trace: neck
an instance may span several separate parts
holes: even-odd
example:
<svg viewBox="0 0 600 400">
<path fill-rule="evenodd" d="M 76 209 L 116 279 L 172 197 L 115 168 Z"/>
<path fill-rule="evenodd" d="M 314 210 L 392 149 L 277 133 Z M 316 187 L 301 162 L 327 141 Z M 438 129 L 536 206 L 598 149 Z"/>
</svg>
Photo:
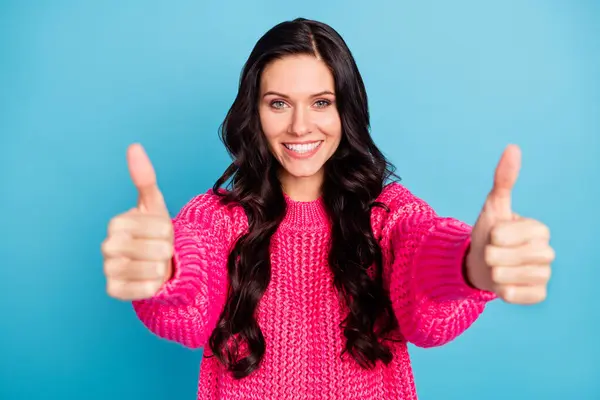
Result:
<svg viewBox="0 0 600 400">
<path fill-rule="evenodd" d="M 284 171 L 281 172 L 279 177 L 284 193 L 291 199 L 297 202 L 310 202 L 319 199 L 321 195 L 321 189 L 323 181 L 323 170 L 320 170 L 319 172 L 308 177 L 296 177 L 291 175 Z"/>
</svg>

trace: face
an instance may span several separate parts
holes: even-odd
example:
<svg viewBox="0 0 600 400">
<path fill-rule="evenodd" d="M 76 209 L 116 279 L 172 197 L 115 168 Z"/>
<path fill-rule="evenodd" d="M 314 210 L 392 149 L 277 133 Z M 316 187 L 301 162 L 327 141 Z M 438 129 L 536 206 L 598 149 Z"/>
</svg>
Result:
<svg viewBox="0 0 600 400">
<path fill-rule="evenodd" d="M 293 183 L 298 180 L 310 180 L 319 185 L 323 180 L 323 165 L 334 153 L 340 143 L 341 135 L 341 123 L 335 102 L 334 78 L 326 64 L 313 56 L 303 55 L 301 56 L 290 56 L 274 61 L 264 69 L 261 78 L 259 113 L 263 131 L 272 153 L 282 167 L 280 177 L 285 186 Z"/>
</svg>

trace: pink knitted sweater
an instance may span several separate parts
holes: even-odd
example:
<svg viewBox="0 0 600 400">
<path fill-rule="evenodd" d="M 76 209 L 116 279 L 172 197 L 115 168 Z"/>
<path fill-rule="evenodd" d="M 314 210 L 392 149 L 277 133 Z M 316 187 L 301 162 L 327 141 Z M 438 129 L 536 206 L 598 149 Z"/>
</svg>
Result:
<svg viewBox="0 0 600 400">
<path fill-rule="evenodd" d="M 346 353 L 340 357 L 345 339 L 339 325 L 348 312 L 339 301 L 327 263 L 329 231 L 328 219 L 322 201 L 297 202 L 286 197 L 287 214 L 271 242 L 272 277 L 268 288 L 258 307 L 257 319 L 266 341 L 266 352 L 259 369 L 247 378 L 236 380 L 226 373 L 206 345 L 199 375 L 198 400 L 263 399 L 334 399 L 377 400 L 392 399 L 413 400 L 417 398 L 406 342 L 422 347 L 440 346 L 456 338 L 474 322 L 494 295 L 471 288 L 463 281 L 462 268 L 463 258 L 470 242 L 470 226 L 454 219 L 440 217 L 424 202 L 398 183 L 387 185 L 378 200 L 389 206 L 389 211 L 379 207 L 373 208 L 371 218 L 373 231 L 382 248 L 384 264 L 384 277 L 399 324 L 398 341 L 389 342 L 394 358 L 388 366 L 379 363 L 375 370 L 364 370 Z M 241 207 L 224 207 L 211 191 L 193 198 L 174 219 L 175 235 L 174 275 L 153 298 L 132 303 L 136 313 L 145 326 L 157 336 L 193 348 L 204 347 L 217 321 L 227 294 L 227 255 L 235 239 L 247 229 L 247 219 Z"/>
</svg>

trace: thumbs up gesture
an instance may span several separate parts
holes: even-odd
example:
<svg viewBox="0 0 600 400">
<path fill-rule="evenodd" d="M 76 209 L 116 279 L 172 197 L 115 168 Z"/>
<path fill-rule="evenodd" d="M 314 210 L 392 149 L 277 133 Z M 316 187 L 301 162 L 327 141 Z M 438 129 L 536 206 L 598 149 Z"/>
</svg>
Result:
<svg viewBox="0 0 600 400">
<path fill-rule="evenodd" d="M 518 177 L 521 164 L 521 153 L 517 146 L 511 145 L 506 148 L 496 168 L 493 187 L 472 230 L 470 250 L 466 258 L 466 274 L 471 284 L 479 289 L 493 292 L 506 302 L 518 304 L 533 304 L 543 301 L 547 294 L 547 286 L 551 273 L 550 265 L 556 256 L 549 244 L 550 236 L 549 228 L 537 220 L 520 217 L 512 212 L 511 202 L 512 190 Z"/>
<path fill-rule="evenodd" d="M 157 185 L 155 171 L 143 148 L 137 143 L 128 148 L 127 159 L 131 178 L 138 191 L 138 201 L 136 207 L 111 219 L 108 226 L 108 234 L 102 245 L 102 251 L 104 258 L 104 272 L 107 279 L 107 291 L 110 296 L 122 300 L 138 300 L 152 297 L 170 277 L 172 268 L 171 261 L 173 254 L 173 226 L 163 196 Z"/>
</svg>

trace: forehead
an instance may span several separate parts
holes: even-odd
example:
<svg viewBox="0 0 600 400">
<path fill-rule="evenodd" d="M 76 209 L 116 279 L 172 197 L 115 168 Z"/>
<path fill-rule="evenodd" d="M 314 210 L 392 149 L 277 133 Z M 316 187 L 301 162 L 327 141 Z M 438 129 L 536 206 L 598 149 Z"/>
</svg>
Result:
<svg viewBox="0 0 600 400">
<path fill-rule="evenodd" d="M 327 65 L 322 61 L 313 56 L 307 55 L 299 55 L 297 56 L 287 56 L 281 59 L 276 60 L 267 65 L 263 71 L 261 78 L 261 92 L 272 91 L 280 92 L 291 95 L 295 94 L 299 95 L 306 94 L 317 93 L 325 90 L 334 91 L 334 79 L 332 74 Z"/>
</svg>

